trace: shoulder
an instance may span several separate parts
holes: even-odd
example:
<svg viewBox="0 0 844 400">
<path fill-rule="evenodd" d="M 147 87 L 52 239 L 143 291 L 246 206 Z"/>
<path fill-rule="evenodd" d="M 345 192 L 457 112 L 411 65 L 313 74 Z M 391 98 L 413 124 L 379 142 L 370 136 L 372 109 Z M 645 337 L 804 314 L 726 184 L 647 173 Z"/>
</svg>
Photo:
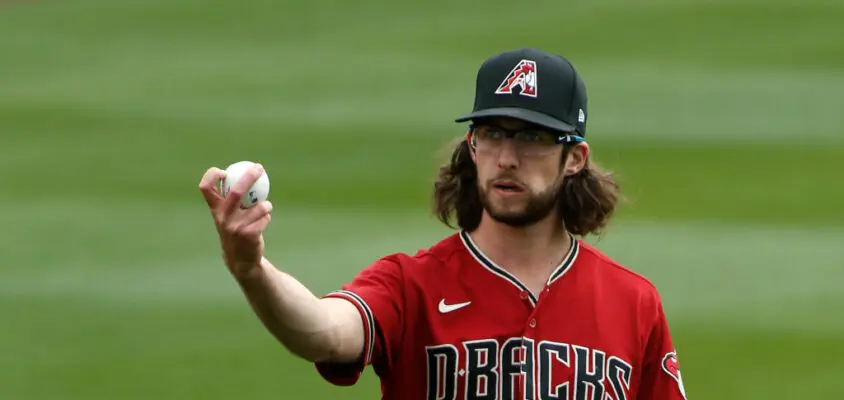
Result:
<svg viewBox="0 0 844 400">
<path fill-rule="evenodd" d="M 586 242 L 579 240 L 580 246 L 580 253 L 578 257 L 593 270 L 598 280 L 607 285 L 611 286 L 613 290 L 637 297 L 648 302 L 660 302 L 658 289 L 652 281 L 644 275 L 635 271 L 631 268 L 622 264 Z"/>
<path fill-rule="evenodd" d="M 459 265 L 459 257 L 465 250 L 458 234 L 453 234 L 446 237 L 426 248 L 421 248 L 416 253 L 402 252 L 397 252 L 385 255 L 376 261 L 370 268 L 373 269 L 391 269 L 403 275 L 413 275 L 424 274 L 427 272 L 441 272 L 445 268 L 449 268 Z"/>
</svg>

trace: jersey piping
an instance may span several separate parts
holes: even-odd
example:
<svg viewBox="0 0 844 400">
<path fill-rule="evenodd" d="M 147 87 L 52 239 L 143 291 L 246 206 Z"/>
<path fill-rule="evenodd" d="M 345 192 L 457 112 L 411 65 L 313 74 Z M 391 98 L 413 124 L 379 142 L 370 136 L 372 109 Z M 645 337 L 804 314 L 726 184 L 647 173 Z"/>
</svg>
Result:
<svg viewBox="0 0 844 400">
<path fill-rule="evenodd" d="M 375 338 L 376 334 L 375 327 L 375 318 L 368 304 L 359 296 L 355 293 L 348 290 L 335 290 L 324 297 L 329 297 L 342 298 L 351 302 L 357 307 L 364 321 L 365 335 L 364 339 L 365 343 L 364 365 L 368 364 L 372 361 L 372 357 L 375 343 Z"/>
<path fill-rule="evenodd" d="M 475 245 L 468 232 L 464 230 L 460 232 L 460 239 L 469 252 L 480 265 L 497 276 L 501 277 L 528 294 L 532 306 L 536 305 L 537 299 L 533 292 L 515 276 L 494 262 L 488 257 Z M 546 285 L 549 286 L 562 277 L 571 267 L 576 259 L 579 252 L 580 244 L 573 236 L 569 235 L 571 242 L 570 248 L 563 260 L 550 275 Z"/>
</svg>

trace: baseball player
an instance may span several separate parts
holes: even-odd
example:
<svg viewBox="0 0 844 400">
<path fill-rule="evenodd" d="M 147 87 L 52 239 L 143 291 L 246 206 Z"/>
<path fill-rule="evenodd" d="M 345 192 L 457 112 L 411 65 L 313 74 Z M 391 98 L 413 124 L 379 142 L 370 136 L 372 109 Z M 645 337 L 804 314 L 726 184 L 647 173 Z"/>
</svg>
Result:
<svg viewBox="0 0 844 400">
<path fill-rule="evenodd" d="M 324 379 L 336 385 L 354 385 L 367 365 L 380 377 L 383 399 L 420 400 L 482 399 L 685 400 L 679 365 L 658 290 L 645 278 L 631 271 L 578 238 L 597 233 L 608 224 L 620 193 L 614 179 L 590 160 L 590 148 L 585 140 L 588 115 L 585 84 L 568 59 L 536 49 L 526 48 L 502 52 L 485 61 L 478 70 L 473 112 L 455 121 L 469 123 L 466 135 L 455 148 L 450 161 L 441 167 L 434 188 L 434 213 L 457 232 L 415 254 L 394 253 L 375 260 L 341 289 L 319 298 L 290 275 L 277 269 L 263 255 L 263 231 L 270 221 L 271 204 L 265 201 L 250 209 L 239 209 L 240 198 L 262 172 L 259 165 L 236 184 L 225 199 L 214 189 L 224 172 L 211 167 L 200 183 L 220 236 L 224 260 L 251 306 L 268 330 L 292 353 L 311 362 Z"/>
</svg>

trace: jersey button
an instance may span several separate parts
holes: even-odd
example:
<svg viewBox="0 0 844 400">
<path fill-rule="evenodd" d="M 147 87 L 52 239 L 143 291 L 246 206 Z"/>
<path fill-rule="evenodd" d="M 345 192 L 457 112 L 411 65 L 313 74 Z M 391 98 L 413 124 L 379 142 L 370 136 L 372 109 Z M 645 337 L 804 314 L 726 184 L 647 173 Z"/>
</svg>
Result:
<svg viewBox="0 0 844 400">
<path fill-rule="evenodd" d="M 529 323 L 529 325 L 531 328 L 535 328 L 537 323 L 537 322 L 535 318 L 532 318 Z"/>
<path fill-rule="evenodd" d="M 528 298 L 528 294 L 527 291 L 521 291 L 520 293 L 520 297 L 522 300 L 526 300 Z"/>
</svg>

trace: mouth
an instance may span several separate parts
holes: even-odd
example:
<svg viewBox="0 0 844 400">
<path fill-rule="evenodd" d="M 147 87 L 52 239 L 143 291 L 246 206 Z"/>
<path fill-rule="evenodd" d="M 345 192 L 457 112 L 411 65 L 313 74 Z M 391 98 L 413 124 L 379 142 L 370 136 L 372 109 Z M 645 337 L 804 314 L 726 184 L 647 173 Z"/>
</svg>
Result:
<svg viewBox="0 0 844 400">
<path fill-rule="evenodd" d="M 493 182 L 492 187 L 501 191 L 509 193 L 519 193 L 524 191 L 524 187 L 514 181 L 510 180 L 497 180 Z"/>
</svg>

